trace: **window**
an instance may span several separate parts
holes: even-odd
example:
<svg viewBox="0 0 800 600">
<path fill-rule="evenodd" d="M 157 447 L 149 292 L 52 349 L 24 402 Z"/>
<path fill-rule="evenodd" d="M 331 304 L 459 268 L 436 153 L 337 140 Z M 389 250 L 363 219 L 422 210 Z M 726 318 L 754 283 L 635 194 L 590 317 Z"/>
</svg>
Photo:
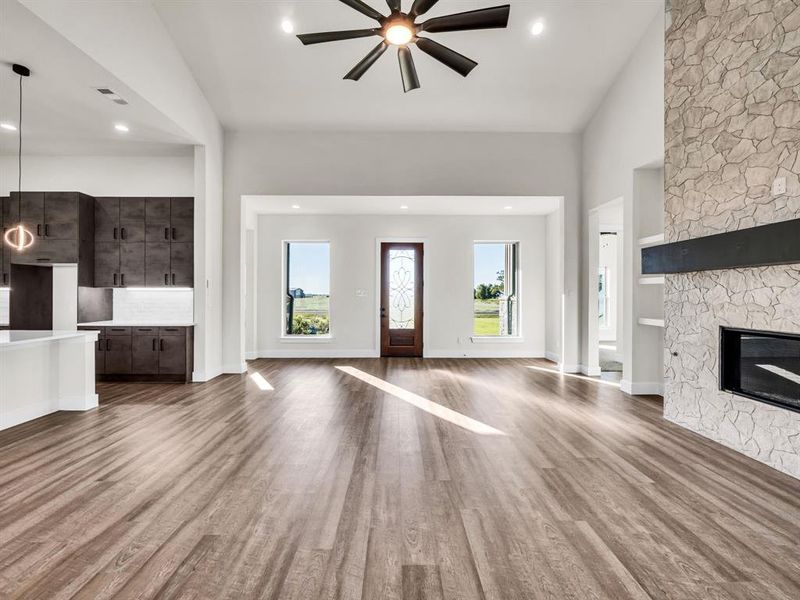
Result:
<svg viewBox="0 0 800 600">
<path fill-rule="evenodd" d="M 286 267 L 286 276 L 284 290 L 284 301 L 285 335 L 318 336 L 330 334 L 330 244 L 326 242 L 288 242 L 285 247 Z"/>
<path fill-rule="evenodd" d="M 474 244 L 474 294 L 473 333 L 478 336 L 518 336 L 518 243 L 480 242 Z"/>
</svg>

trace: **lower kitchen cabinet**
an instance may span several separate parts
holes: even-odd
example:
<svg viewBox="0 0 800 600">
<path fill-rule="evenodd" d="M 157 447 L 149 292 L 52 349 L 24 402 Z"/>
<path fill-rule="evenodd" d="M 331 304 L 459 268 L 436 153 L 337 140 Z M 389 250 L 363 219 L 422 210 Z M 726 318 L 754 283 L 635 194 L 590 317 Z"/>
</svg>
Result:
<svg viewBox="0 0 800 600">
<path fill-rule="evenodd" d="M 100 330 L 95 354 L 97 378 L 104 381 L 163 381 L 186 382 L 191 381 L 193 366 L 193 327 L 119 327 L 113 326 L 101 327 L 81 326 L 82 330 Z"/>
</svg>

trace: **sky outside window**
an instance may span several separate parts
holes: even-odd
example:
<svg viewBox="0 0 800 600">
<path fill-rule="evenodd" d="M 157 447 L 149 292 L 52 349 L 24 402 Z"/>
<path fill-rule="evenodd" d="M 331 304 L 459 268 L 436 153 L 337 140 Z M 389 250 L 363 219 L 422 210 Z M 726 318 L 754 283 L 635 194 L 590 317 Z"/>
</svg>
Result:
<svg viewBox="0 0 800 600">
<path fill-rule="evenodd" d="M 289 256 L 289 285 L 290 289 L 301 288 L 306 294 L 321 295 L 330 295 L 330 244 L 325 242 L 291 242 Z"/>
</svg>

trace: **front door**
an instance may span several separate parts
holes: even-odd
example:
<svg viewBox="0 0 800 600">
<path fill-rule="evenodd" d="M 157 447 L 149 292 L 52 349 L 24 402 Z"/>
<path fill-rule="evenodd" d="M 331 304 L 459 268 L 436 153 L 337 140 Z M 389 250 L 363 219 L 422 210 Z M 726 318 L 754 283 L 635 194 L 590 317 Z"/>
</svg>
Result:
<svg viewBox="0 0 800 600">
<path fill-rule="evenodd" d="M 423 321 L 423 243 L 381 243 L 381 306 L 380 311 L 381 333 L 381 356 L 390 357 L 422 357 Z"/>
</svg>

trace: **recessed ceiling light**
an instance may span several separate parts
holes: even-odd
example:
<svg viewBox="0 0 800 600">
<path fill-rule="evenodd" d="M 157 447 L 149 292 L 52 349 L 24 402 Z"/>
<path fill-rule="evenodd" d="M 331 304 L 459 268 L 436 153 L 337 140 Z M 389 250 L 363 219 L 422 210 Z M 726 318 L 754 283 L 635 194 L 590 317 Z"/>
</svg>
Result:
<svg viewBox="0 0 800 600">
<path fill-rule="evenodd" d="M 301 208 L 300 205 L 295 204 L 291 206 L 293 207 L 291 208 L 295 209 L 299 209 Z"/>
<path fill-rule="evenodd" d="M 13 124 L 11 123 L 4 122 L 0 123 L 0 128 L 10 131 L 16 131 L 17 127 Z"/>
<path fill-rule="evenodd" d="M 513 207 L 511 206 L 506 206 L 505 205 L 504 210 L 512 210 Z"/>
<path fill-rule="evenodd" d="M 401 205 L 400 208 L 402 210 L 407 210 L 409 207 L 406 205 Z"/>
<path fill-rule="evenodd" d="M 532 24 L 531 29 L 531 35 L 537 36 L 543 33 L 545 28 L 544 20 L 538 20 Z"/>
<path fill-rule="evenodd" d="M 292 34 L 294 31 L 294 25 L 292 21 L 288 19 L 283 19 L 281 26 L 282 30 L 287 34 Z"/>
<path fill-rule="evenodd" d="M 115 130 L 122 133 L 126 133 L 129 132 L 129 128 L 126 124 L 118 123 L 114 125 Z"/>
</svg>

